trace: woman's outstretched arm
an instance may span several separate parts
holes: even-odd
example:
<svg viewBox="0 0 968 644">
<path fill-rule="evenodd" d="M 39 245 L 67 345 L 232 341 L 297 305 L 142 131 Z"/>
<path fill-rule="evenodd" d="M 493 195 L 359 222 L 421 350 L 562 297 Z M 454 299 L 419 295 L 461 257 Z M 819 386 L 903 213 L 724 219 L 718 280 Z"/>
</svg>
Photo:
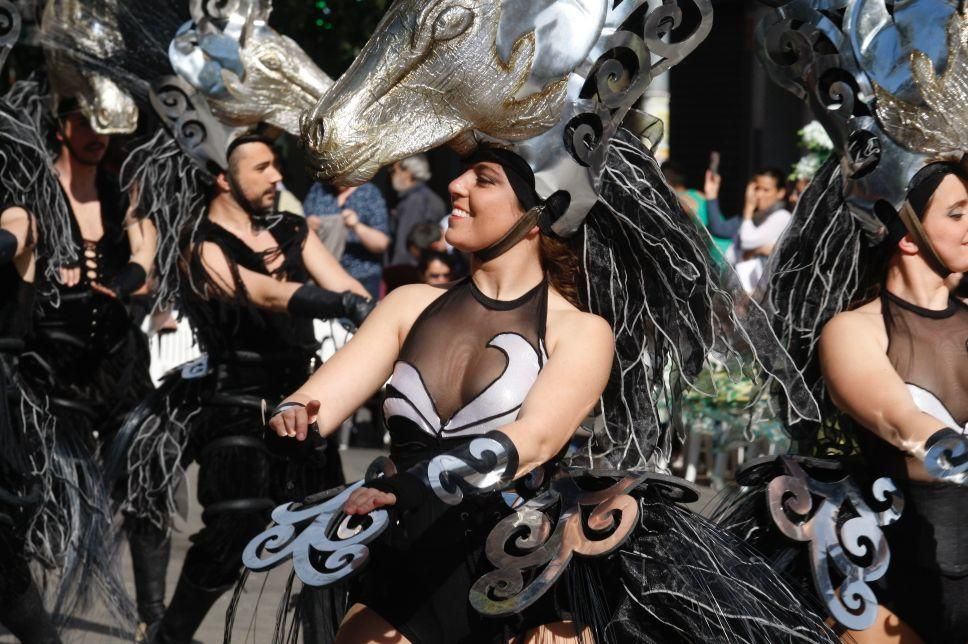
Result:
<svg viewBox="0 0 968 644">
<path fill-rule="evenodd" d="M 924 443 L 936 432 L 946 426 L 942 421 L 921 411 L 916 404 L 905 383 L 895 370 L 886 354 L 886 348 L 877 336 L 876 329 L 863 312 L 848 312 L 836 316 L 824 327 L 819 346 L 822 372 L 833 401 L 838 407 L 862 425 L 898 449 L 916 455 L 922 455 Z"/>
<path fill-rule="evenodd" d="M 369 316 L 352 339 L 310 377 L 306 383 L 284 401 L 299 403 L 306 407 L 289 407 L 271 419 L 268 425 L 279 435 L 305 440 L 309 424 L 316 422 L 322 435 L 329 435 L 388 380 L 406 335 L 413 323 L 426 306 L 442 294 L 443 290 L 423 285 L 412 285 L 396 289 L 383 300 Z"/>
</svg>

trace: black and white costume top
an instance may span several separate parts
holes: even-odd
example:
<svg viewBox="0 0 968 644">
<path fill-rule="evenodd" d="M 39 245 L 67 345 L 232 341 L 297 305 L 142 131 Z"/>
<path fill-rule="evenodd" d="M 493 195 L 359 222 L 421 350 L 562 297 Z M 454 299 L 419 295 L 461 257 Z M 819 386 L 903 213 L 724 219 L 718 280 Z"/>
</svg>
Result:
<svg viewBox="0 0 968 644">
<path fill-rule="evenodd" d="M 494 300 L 482 294 L 469 277 L 456 283 L 425 309 L 415 322 L 405 340 L 392 374 L 383 408 L 392 443 L 392 458 L 397 465 L 406 467 L 457 440 L 462 440 L 498 429 L 514 421 L 547 358 L 544 339 L 547 314 L 548 286 L 544 281 L 517 299 L 509 301 Z"/>
<path fill-rule="evenodd" d="M 919 409 L 958 431 L 968 431 L 968 307 L 956 299 L 951 299 L 945 310 L 929 310 L 910 303 L 886 291 L 881 299 L 883 316 L 888 338 L 887 358 L 905 383 Z M 866 430 L 858 435 L 861 447 L 868 461 L 879 470 L 899 479 L 906 479 L 905 454 Z"/>
<path fill-rule="evenodd" d="M 886 292 L 882 302 L 889 343 L 887 355 L 898 374 L 903 378 L 917 405 L 921 410 L 941 420 L 954 429 L 961 430 L 968 425 L 968 306 L 955 299 L 951 299 L 946 309 L 940 311 L 924 309 Z"/>
</svg>

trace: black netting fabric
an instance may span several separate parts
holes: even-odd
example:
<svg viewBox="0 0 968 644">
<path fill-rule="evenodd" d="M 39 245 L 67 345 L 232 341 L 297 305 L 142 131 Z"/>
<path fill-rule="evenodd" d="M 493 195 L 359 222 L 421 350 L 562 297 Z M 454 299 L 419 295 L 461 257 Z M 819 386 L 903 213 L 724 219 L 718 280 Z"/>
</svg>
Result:
<svg viewBox="0 0 968 644">
<path fill-rule="evenodd" d="M 808 387 L 820 405 L 823 421 L 789 413 L 790 405 L 780 405 L 781 417 L 797 447 L 796 453 L 821 456 L 853 453 L 857 449 L 849 430 L 849 421 L 832 403 L 821 376 L 817 350 L 822 327 L 836 314 L 877 295 L 886 269 L 887 253 L 869 240 L 860 222 L 851 214 L 843 196 L 843 182 L 838 158 L 831 157 L 821 168 L 798 202 L 792 221 L 771 257 L 763 301 L 776 334 L 804 375 Z M 772 393 L 776 401 L 788 401 L 788 392 L 781 387 L 774 387 Z"/>
<path fill-rule="evenodd" d="M 156 261 L 155 307 L 163 307 L 175 301 L 186 275 L 182 268 L 188 265 L 185 240 L 194 238 L 198 227 L 204 218 L 211 179 L 179 146 L 166 129 L 160 128 L 153 136 L 129 154 L 121 171 L 122 188 L 131 194 L 137 213 L 152 220 L 158 230 Z M 201 286 L 190 283 L 186 286 L 199 290 Z"/>
<path fill-rule="evenodd" d="M 48 259 L 45 263 L 46 279 L 40 281 L 53 291 L 58 266 L 77 263 L 77 249 L 71 237 L 71 215 L 53 168 L 44 133 L 48 122 L 48 97 L 43 83 L 32 77 L 14 84 L 0 100 L 0 203 L 23 205 L 34 217 L 38 228 L 39 253 Z M 56 292 L 43 294 L 56 300 Z"/>
<path fill-rule="evenodd" d="M 632 540 L 619 551 L 621 578 L 625 593 L 607 631 L 608 640 L 619 642 L 642 642 L 660 644 L 703 642 L 838 642 L 837 636 L 825 626 L 816 607 L 809 605 L 802 595 L 793 592 L 768 563 L 737 538 L 701 516 L 668 501 L 646 496 L 640 500 L 640 523 Z"/>
<path fill-rule="evenodd" d="M 724 364 L 735 377 L 760 377 L 784 393 L 782 400 L 790 416 L 817 419 L 817 408 L 798 371 L 772 329 L 765 314 L 740 288 L 734 274 L 720 270 L 710 254 L 710 239 L 682 210 L 672 189 L 666 184 L 656 160 L 631 133 L 623 130 L 612 140 L 603 177 L 600 202 L 586 219 L 584 258 L 586 280 L 585 295 L 589 310 L 609 320 L 615 334 L 616 354 L 612 376 L 603 397 L 604 429 L 590 442 L 585 458 L 619 468 L 643 467 L 665 469 L 679 422 L 678 406 L 683 389 L 697 386 L 695 377 L 710 360 Z M 669 409 L 669 424 L 663 424 L 660 406 Z"/>
</svg>

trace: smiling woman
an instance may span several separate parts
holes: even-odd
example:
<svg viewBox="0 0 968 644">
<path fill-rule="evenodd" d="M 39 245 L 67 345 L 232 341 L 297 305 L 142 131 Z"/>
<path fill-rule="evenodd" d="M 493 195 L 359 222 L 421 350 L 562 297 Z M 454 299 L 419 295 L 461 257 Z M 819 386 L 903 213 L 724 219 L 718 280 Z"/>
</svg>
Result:
<svg viewBox="0 0 968 644">
<path fill-rule="evenodd" d="M 403 286 L 386 297 L 352 340 L 274 411 L 268 425 L 280 436 L 302 442 L 315 430 L 326 436 L 389 378 L 384 410 L 391 441 L 390 454 L 362 483 L 301 506 L 276 509 L 277 524 L 249 544 L 243 561 L 261 571 L 292 558 L 299 578 L 311 585 L 332 585 L 368 563 L 349 592 L 353 604 L 340 625 L 337 642 L 577 641 L 728 641 L 738 632 L 748 641 L 779 641 L 793 632 L 810 641 L 832 641 L 833 636 L 766 567 L 756 564 L 733 538 L 674 503 L 696 497 L 686 484 L 647 471 L 666 467 L 673 435 L 660 421 L 654 400 L 676 401 L 713 349 L 721 355 L 769 355 L 782 364 L 782 351 L 767 340 L 753 352 L 703 238 L 684 215 L 642 140 L 619 125 L 650 79 L 682 58 L 709 30 L 710 6 L 699 1 L 700 25 L 673 44 L 658 33 L 664 9 L 648 15 L 645 1 L 396 1 L 362 55 L 312 113 L 304 133 L 323 174 L 341 184 L 362 181 L 384 164 L 446 142 L 464 152 L 466 170 L 449 185 L 453 206 L 446 240 L 472 257 L 471 276 L 450 286 Z M 668 55 L 651 70 L 646 40 Z M 583 424 L 595 409 L 601 409 L 594 437 Z M 615 74 L 631 82 L 615 88 Z M 567 56 L 548 56 L 558 46 Z"/>
</svg>

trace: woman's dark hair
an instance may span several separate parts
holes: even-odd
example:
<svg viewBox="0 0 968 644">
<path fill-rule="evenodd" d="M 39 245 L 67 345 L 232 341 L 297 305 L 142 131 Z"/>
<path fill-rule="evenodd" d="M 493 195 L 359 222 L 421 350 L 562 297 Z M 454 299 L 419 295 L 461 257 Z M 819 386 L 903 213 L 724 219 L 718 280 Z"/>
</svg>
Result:
<svg viewBox="0 0 968 644">
<path fill-rule="evenodd" d="M 764 167 L 755 172 L 753 176 L 756 177 L 763 176 L 773 178 L 777 189 L 786 191 L 787 187 L 786 177 L 780 169 L 775 167 Z"/>
<path fill-rule="evenodd" d="M 566 240 L 555 238 L 542 234 L 539 239 L 539 255 L 542 268 L 546 275 L 550 285 L 570 303 L 581 310 L 587 310 L 587 306 L 583 304 L 578 285 L 582 270 L 577 249 L 578 244 L 576 240 L 579 236 Z"/>
</svg>

